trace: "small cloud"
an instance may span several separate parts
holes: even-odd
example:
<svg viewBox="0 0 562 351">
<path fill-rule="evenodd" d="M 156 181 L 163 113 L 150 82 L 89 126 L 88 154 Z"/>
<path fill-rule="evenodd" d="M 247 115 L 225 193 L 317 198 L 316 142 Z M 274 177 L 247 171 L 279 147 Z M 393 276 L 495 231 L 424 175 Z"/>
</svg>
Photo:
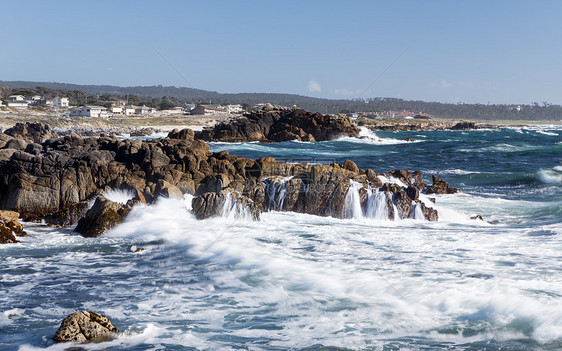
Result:
<svg viewBox="0 0 562 351">
<path fill-rule="evenodd" d="M 320 83 L 317 82 L 313 80 L 311 80 L 308 84 L 308 90 L 311 92 L 321 92 L 322 89 Z"/>
<path fill-rule="evenodd" d="M 440 84 L 440 87 L 443 88 L 448 88 L 452 86 L 452 84 L 445 80 L 442 80 Z"/>
</svg>

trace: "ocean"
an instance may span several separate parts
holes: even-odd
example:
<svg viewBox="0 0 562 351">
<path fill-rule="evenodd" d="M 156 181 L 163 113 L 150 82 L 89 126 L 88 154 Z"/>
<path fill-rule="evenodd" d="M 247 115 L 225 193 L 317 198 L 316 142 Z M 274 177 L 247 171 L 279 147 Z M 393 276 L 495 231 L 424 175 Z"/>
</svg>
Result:
<svg viewBox="0 0 562 351">
<path fill-rule="evenodd" d="M 268 156 L 287 162 L 330 163 L 351 159 L 360 167 L 382 172 L 394 169 L 420 170 L 429 184 L 433 173 L 462 190 L 460 194 L 435 196 L 440 221 L 375 219 L 356 211 L 351 218 L 339 219 L 284 212 L 265 212 L 260 222 L 238 219 L 226 212 L 224 217 L 198 221 L 191 212 L 191 196 L 183 200 L 161 198 L 152 206 L 136 206 L 124 222 L 98 239 L 84 238 L 70 230 L 25 223 L 28 234 L 20 243 L 0 246 L 0 350 L 64 350 L 73 344 L 56 344 L 51 340 L 64 317 L 76 311 L 88 309 L 108 316 L 123 333 L 107 342 L 78 345 L 83 350 L 550 350 L 562 350 L 562 129 L 559 125 L 538 127 L 464 131 L 361 131 L 361 138 L 343 138 L 330 142 L 236 143 L 211 143 L 211 151 L 227 150 L 233 154 L 253 158 Z M 116 201 L 126 201 L 131 194 L 113 190 L 106 195 Z M 415 138 L 415 142 L 403 142 L 404 137 Z M 131 245 L 145 250 L 134 253 Z M 481 214 L 483 221 L 470 218 Z"/>
</svg>

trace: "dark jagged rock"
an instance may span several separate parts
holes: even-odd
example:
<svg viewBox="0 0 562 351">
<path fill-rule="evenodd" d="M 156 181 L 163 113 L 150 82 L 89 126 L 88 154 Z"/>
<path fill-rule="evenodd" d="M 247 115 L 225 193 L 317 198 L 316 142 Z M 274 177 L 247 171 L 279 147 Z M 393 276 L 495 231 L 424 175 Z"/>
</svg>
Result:
<svg viewBox="0 0 562 351">
<path fill-rule="evenodd" d="M 195 133 L 195 137 L 207 141 L 239 142 L 246 141 L 275 142 L 296 140 L 303 141 L 326 141 L 342 136 L 358 136 L 359 130 L 348 116 L 342 115 L 335 116 L 316 113 L 311 113 L 295 107 L 291 108 L 276 107 L 272 106 L 253 113 L 247 114 L 236 120 L 219 124 L 211 128 L 207 128 L 200 132 Z"/>
<path fill-rule="evenodd" d="M 61 227 L 68 227 L 73 225 L 77 223 L 86 213 L 88 205 L 88 201 L 84 201 L 76 203 L 72 203 L 63 210 L 44 216 L 45 223 L 56 226 Z"/>
<path fill-rule="evenodd" d="M 254 201 L 243 195 L 238 194 L 237 192 L 231 189 L 227 189 L 216 192 L 208 192 L 193 199 L 192 206 L 196 218 L 201 219 L 229 215 L 232 211 L 235 218 L 244 218 L 248 214 L 252 220 L 259 220 L 261 208 L 255 205 Z"/>
<path fill-rule="evenodd" d="M 435 175 L 433 175 L 432 178 L 433 184 L 429 187 L 426 189 L 425 193 L 428 194 L 452 194 L 460 192 L 460 190 L 456 188 L 450 187 L 450 185 L 445 181 L 441 179 Z"/>
<path fill-rule="evenodd" d="M 112 335 L 119 331 L 106 316 L 90 311 L 79 311 L 71 314 L 64 319 L 54 337 L 54 341 L 59 342 L 88 342 L 104 341 L 112 337 Z"/>
<path fill-rule="evenodd" d="M 130 134 L 131 137 L 138 137 L 147 136 L 153 134 L 155 131 L 155 129 L 150 127 L 144 127 L 146 128 L 142 128 L 134 130 L 131 131 Z"/>
<path fill-rule="evenodd" d="M 101 235 L 106 231 L 112 228 L 121 222 L 124 217 L 128 214 L 128 210 L 124 205 L 111 201 L 100 196 L 96 200 L 92 208 L 86 212 L 85 216 L 80 219 L 76 228 L 75 231 L 81 234 L 85 237 L 97 237 Z"/>
<path fill-rule="evenodd" d="M 44 123 L 33 123 L 28 122 L 24 123 L 17 123 L 15 126 L 4 131 L 4 134 L 11 136 L 15 138 L 21 139 L 32 142 L 41 143 L 49 139 L 58 136 L 51 129 L 49 125 Z"/>
<path fill-rule="evenodd" d="M 473 122 L 457 122 L 453 127 L 452 125 L 451 130 L 468 130 L 477 129 L 476 126 L 477 125 Z"/>
</svg>

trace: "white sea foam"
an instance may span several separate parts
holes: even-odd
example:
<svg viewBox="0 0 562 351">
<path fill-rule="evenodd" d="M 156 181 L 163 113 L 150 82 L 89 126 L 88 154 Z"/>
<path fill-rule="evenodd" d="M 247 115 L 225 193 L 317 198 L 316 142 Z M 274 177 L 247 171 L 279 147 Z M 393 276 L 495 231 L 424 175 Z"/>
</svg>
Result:
<svg viewBox="0 0 562 351">
<path fill-rule="evenodd" d="M 561 183 L 562 181 L 562 171 L 557 170 L 556 167 L 551 170 L 547 169 L 542 169 L 537 172 L 537 176 L 539 180 L 543 183 L 548 184 L 554 184 Z"/>
<path fill-rule="evenodd" d="M 125 204 L 131 199 L 135 196 L 134 195 L 133 191 L 125 189 L 108 189 L 102 193 L 102 196 L 111 201 L 123 204 Z"/>
<path fill-rule="evenodd" d="M 343 141 L 362 143 L 370 144 L 391 145 L 409 143 L 408 141 L 390 138 L 382 138 L 376 135 L 376 133 L 372 131 L 365 127 L 360 127 L 360 132 L 358 138 L 354 137 L 342 136 L 336 140 Z M 420 142 L 419 140 L 414 142 Z"/>
<path fill-rule="evenodd" d="M 527 235 L 526 231 L 468 219 L 475 212 L 504 218 L 510 213 L 516 216 L 533 206 L 530 202 L 461 194 L 436 196 L 436 205 L 422 194 L 421 201 L 438 209 L 442 221 L 375 221 L 368 219 L 337 219 L 285 212 L 265 212 L 260 222 L 223 218 L 197 221 L 190 209 L 191 199 L 159 199 L 153 206 L 136 206 L 123 223 L 96 240 L 87 239 L 63 230 L 47 232 L 37 225 L 27 227 L 32 239 L 27 243 L 31 254 L 40 248 L 44 254 L 13 256 L 4 263 L 11 270 L 34 270 L 14 277 L 6 303 L 14 305 L 24 299 L 30 305 L 38 289 L 49 303 L 18 312 L 21 318 L 47 319 L 55 331 L 62 317 L 76 310 L 60 300 L 66 290 L 80 293 L 79 308 L 92 309 L 108 315 L 125 333 L 107 343 L 79 345 L 90 350 L 144 348 L 147 344 L 160 349 L 184 347 L 215 349 L 254 345 L 256 339 L 272 348 L 304 348 L 318 344 L 357 349 L 384 346 L 392 338 L 428 338 L 446 343 L 447 347 L 474 342 L 531 338 L 540 342 L 549 342 L 562 338 L 562 309 L 558 300 L 562 277 L 558 262 L 562 245 L 559 240 Z M 151 248 L 142 255 L 134 255 L 129 250 L 130 243 Z M 48 350 L 62 350 L 73 344 L 45 346 Z M 557 223 L 539 229 L 546 231 L 561 230 Z M 40 350 L 37 345 L 23 345 L 20 350 Z M 458 334 L 441 333 L 450 329 L 459 330 Z M 472 336 L 463 336 L 462 330 L 472 330 Z M 58 279 L 60 283 L 52 286 L 52 279 Z"/>
<path fill-rule="evenodd" d="M 424 173 L 435 174 L 448 174 L 461 175 L 476 174 L 480 174 L 484 172 L 478 171 L 467 170 L 459 169 L 446 169 L 444 170 L 428 170 L 424 171 Z"/>
</svg>

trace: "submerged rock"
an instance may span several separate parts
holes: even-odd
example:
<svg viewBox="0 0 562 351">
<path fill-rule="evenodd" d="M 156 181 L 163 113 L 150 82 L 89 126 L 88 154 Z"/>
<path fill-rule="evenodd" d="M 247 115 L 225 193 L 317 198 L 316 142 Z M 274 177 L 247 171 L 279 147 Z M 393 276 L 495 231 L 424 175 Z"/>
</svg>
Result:
<svg viewBox="0 0 562 351">
<path fill-rule="evenodd" d="M 54 340 L 57 342 L 74 342 L 97 341 L 103 341 L 119 331 L 106 316 L 90 311 L 79 311 L 71 314 L 64 319 L 55 335 Z"/>
</svg>

